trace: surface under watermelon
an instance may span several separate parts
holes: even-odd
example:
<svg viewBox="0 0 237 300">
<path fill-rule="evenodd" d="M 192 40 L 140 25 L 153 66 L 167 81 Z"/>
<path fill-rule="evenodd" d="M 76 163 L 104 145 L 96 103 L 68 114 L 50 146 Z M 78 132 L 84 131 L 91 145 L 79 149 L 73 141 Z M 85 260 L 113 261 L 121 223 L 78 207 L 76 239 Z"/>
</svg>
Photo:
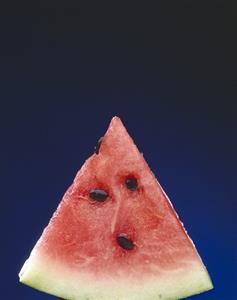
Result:
<svg viewBox="0 0 237 300">
<path fill-rule="evenodd" d="M 76 176 L 72 184 L 66 192 L 61 202 L 21 270 L 20 275 L 20 281 L 39 290 L 70 300 L 140 300 L 179 299 L 208 290 L 213 287 L 208 274 L 193 244 L 185 230 L 169 200 L 151 171 L 118 117 L 114 117 L 102 141 L 97 147 L 96 151 L 84 164 Z M 106 197 L 98 198 L 92 196 L 95 189 L 104 192 Z M 132 186 L 127 185 L 128 180 L 136 185 Z"/>
</svg>

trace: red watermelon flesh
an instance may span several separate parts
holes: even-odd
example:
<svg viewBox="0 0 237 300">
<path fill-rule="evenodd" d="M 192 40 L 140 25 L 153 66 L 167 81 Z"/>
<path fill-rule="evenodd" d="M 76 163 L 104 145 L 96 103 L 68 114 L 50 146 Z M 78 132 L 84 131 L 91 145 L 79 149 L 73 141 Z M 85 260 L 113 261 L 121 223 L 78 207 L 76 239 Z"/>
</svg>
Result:
<svg viewBox="0 0 237 300">
<path fill-rule="evenodd" d="M 208 274 L 192 242 L 188 236 L 172 205 L 145 161 L 142 154 L 138 150 L 119 118 L 114 116 L 101 143 L 97 148 L 95 153 L 86 161 L 76 176 L 72 184 L 66 192 L 61 202 L 24 265 L 20 273 L 20 281 L 39 290 L 70 300 L 138 300 L 179 299 L 208 290 L 213 287 Z M 96 200 L 92 196 L 96 193 L 94 189 L 105 192 L 99 200 L 97 191 Z"/>
</svg>

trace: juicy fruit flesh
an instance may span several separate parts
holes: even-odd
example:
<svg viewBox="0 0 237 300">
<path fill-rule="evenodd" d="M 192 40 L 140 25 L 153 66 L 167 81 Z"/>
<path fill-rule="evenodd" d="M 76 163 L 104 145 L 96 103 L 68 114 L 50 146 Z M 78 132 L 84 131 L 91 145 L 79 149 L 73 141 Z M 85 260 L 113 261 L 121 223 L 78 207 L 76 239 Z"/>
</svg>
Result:
<svg viewBox="0 0 237 300">
<path fill-rule="evenodd" d="M 118 191 L 115 198 L 113 191 L 107 187 L 106 190 L 110 192 L 106 201 L 102 203 L 93 203 L 88 196 L 91 187 L 91 183 L 87 186 L 80 181 L 80 186 L 73 191 L 73 187 L 67 192 L 56 214 L 52 220 L 49 229 L 49 233 L 46 229 L 45 238 L 38 245 L 41 250 L 47 252 L 47 255 L 53 258 L 58 257 L 60 261 L 73 269 L 78 269 L 88 271 L 96 276 L 100 273 L 100 278 L 111 274 L 121 273 L 121 266 L 124 273 L 134 273 L 133 276 L 137 276 L 137 272 L 141 272 L 145 274 L 154 273 L 158 274 L 163 270 L 170 270 L 185 266 L 189 260 L 192 261 L 198 259 L 196 254 L 191 247 L 188 239 L 185 234 L 180 235 L 180 225 L 169 218 L 169 207 L 163 206 L 163 216 L 160 209 L 158 210 L 155 202 L 152 202 L 153 198 L 150 199 L 150 205 L 146 206 L 148 194 L 144 196 L 144 192 L 138 190 L 135 194 L 127 189 L 122 183 L 119 188 L 120 192 L 120 200 L 118 197 Z M 133 252 L 129 253 L 117 245 L 116 238 L 121 233 L 126 233 L 135 244 Z M 139 189 L 142 189 L 142 180 L 140 179 Z M 118 178 L 119 182 L 124 182 L 123 178 Z M 69 230 L 66 229 L 67 224 L 71 224 Z M 56 228 L 58 229 L 51 234 L 50 231 Z M 99 182 L 95 182 L 95 186 L 100 186 Z M 126 198 L 125 204 L 121 201 Z M 159 262 L 157 268 L 153 267 Z M 83 185 L 83 190 L 79 187 Z M 141 265 L 141 261 L 146 262 Z M 111 171 L 107 170 L 106 174 Z"/>
<path fill-rule="evenodd" d="M 85 277 L 95 285 L 100 282 L 110 282 L 110 285 L 115 286 L 115 281 L 142 284 L 145 290 L 147 282 L 153 281 L 159 287 L 157 293 L 162 290 L 161 281 L 165 287 L 166 278 L 176 286 L 177 298 L 182 295 L 175 283 L 180 277 L 188 281 L 187 273 L 194 272 L 189 278 L 200 278 L 205 287 L 200 288 L 198 281 L 192 289 L 193 293 L 211 288 L 211 284 L 205 269 L 192 243 L 184 230 L 167 197 L 161 188 L 141 155 L 131 140 L 119 119 L 114 118 L 96 153 L 89 158 L 77 175 L 72 185 L 65 194 L 57 210 L 34 249 L 37 259 L 32 259 L 34 266 L 26 268 L 25 274 L 26 278 L 38 261 L 42 261 L 42 269 L 44 264 L 56 270 L 56 265 L 63 273 L 68 272 L 74 276 L 79 285 L 80 294 L 80 279 Z M 91 200 L 90 192 L 96 188 L 107 192 L 107 196 L 104 202 Z M 117 239 L 121 234 L 125 234 L 133 244 L 132 249 L 128 250 L 119 245 Z M 136 178 L 136 188 L 129 189 L 125 183 L 128 178 Z M 47 288 L 43 287 L 39 289 L 53 293 L 47 283 Z M 42 270 L 42 280 L 47 277 Z M 51 284 L 57 285 L 57 281 Z M 131 299 L 131 296 L 123 299 Z"/>
</svg>

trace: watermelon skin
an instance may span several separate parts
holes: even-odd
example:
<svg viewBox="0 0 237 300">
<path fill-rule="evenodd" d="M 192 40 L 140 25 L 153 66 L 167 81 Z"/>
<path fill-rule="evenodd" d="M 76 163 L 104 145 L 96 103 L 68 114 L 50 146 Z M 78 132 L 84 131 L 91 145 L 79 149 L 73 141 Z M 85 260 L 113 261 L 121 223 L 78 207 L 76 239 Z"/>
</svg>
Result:
<svg viewBox="0 0 237 300">
<path fill-rule="evenodd" d="M 159 184 L 118 117 L 114 117 L 104 137 L 98 154 L 93 154 L 85 163 L 76 176 L 73 183 L 66 192 L 60 204 L 20 272 L 20 281 L 39 290 L 70 300 L 104 300 L 111 299 L 126 300 L 145 299 L 149 300 L 166 299 L 179 299 L 208 290 L 213 288 L 210 278 L 192 242 L 188 236 L 171 203 Z M 134 242 L 134 248 L 131 252 L 119 247 L 116 241 L 116 236 L 121 233 L 126 233 Z M 98 188 L 108 191 L 109 196 L 103 204 L 91 200 L 88 195 L 92 188 Z M 128 190 L 124 184 L 124 180 L 132 176 L 138 179 L 138 188 L 135 192 Z"/>
</svg>

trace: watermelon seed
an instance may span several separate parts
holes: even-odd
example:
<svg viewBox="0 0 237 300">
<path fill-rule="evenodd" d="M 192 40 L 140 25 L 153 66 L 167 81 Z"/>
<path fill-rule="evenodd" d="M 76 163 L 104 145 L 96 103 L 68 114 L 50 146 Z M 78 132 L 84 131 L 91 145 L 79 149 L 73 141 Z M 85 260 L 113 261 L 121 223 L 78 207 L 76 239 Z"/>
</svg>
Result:
<svg viewBox="0 0 237 300">
<path fill-rule="evenodd" d="M 99 202 L 104 202 L 108 196 L 108 193 L 106 191 L 99 189 L 95 189 L 91 190 L 89 194 L 90 198 Z"/>
<path fill-rule="evenodd" d="M 94 149 L 96 154 L 98 155 L 99 154 L 99 150 L 103 140 L 103 137 L 102 137 L 98 140 L 97 144 Z"/>
<path fill-rule="evenodd" d="M 123 234 L 119 234 L 121 235 L 117 236 L 117 242 L 121 248 L 128 250 L 132 250 L 134 247 L 133 241 L 126 236 L 128 235 Z"/>
<path fill-rule="evenodd" d="M 137 188 L 137 184 L 138 186 L 136 178 L 127 178 L 125 182 L 126 187 L 130 190 L 135 191 Z"/>
</svg>

